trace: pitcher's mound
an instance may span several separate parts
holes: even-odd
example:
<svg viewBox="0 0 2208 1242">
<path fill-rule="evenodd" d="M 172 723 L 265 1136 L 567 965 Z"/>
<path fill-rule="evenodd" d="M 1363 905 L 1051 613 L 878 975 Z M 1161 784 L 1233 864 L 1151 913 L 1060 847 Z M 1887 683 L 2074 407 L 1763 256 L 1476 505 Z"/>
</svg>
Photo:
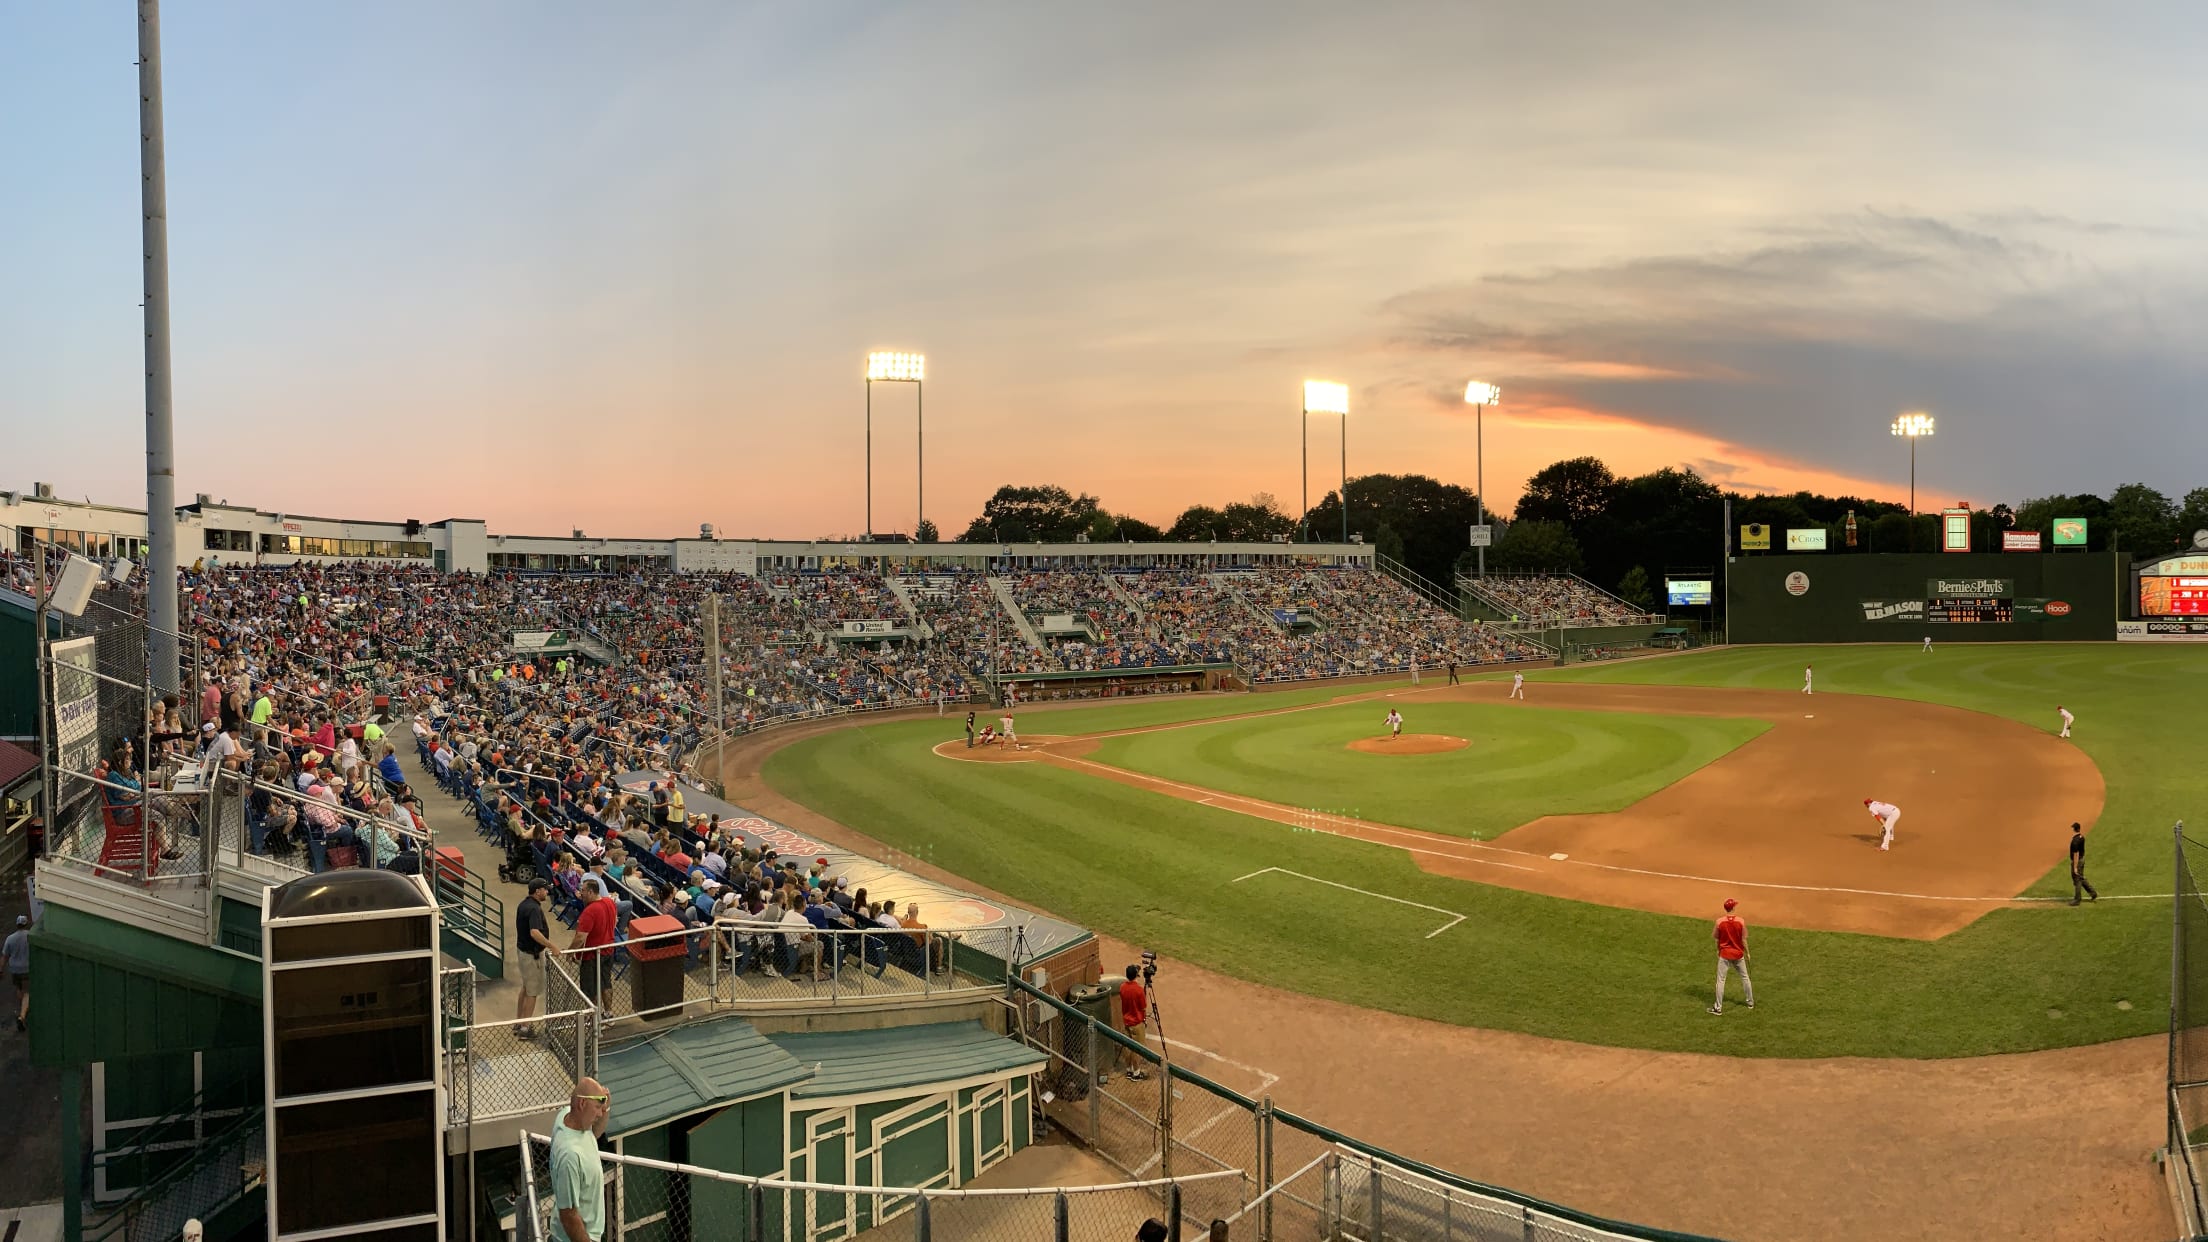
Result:
<svg viewBox="0 0 2208 1242">
<path fill-rule="evenodd" d="M 1467 748 L 1470 744 L 1466 739 L 1445 735 L 1419 734 L 1405 734 L 1392 740 L 1386 737 L 1356 739 L 1349 743 L 1349 749 L 1365 753 L 1389 755 L 1419 755 L 1440 753 Z"/>
</svg>

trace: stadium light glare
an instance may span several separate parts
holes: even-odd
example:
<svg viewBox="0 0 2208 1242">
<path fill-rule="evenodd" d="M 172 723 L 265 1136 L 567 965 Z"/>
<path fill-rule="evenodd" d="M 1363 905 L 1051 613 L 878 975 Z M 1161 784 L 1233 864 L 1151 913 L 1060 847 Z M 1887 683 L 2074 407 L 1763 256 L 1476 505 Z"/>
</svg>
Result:
<svg viewBox="0 0 2208 1242">
<path fill-rule="evenodd" d="M 877 351 L 868 353 L 866 379 L 870 381 L 899 382 L 923 382 L 925 369 L 925 355 L 917 352 Z"/>
<path fill-rule="evenodd" d="M 1349 412 L 1349 392 L 1346 384 L 1316 380 L 1305 380 L 1304 385 L 1304 411 L 1345 415 Z"/>
<path fill-rule="evenodd" d="M 1473 381 L 1467 384 L 1464 397 L 1465 403 L 1482 407 L 1500 404 L 1500 388 L 1494 385 L 1478 381 Z"/>
</svg>

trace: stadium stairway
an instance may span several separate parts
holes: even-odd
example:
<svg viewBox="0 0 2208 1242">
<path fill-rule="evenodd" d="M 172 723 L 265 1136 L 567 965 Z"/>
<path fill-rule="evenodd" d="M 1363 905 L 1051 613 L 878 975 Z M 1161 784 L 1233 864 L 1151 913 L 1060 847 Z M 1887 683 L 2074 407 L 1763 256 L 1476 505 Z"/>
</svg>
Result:
<svg viewBox="0 0 2208 1242">
<path fill-rule="evenodd" d="M 1110 593 L 1127 607 L 1136 617 L 1140 618 L 1146 634 L 1152 642 L 1165 642 L 1160 630 L 1136 596 L 1125 588 L 1118 574 L 1108 572 L 1099 574 Z"/>
<path fill-rule="evenodd" d="M 905 618 L 917 629 L 923 625 L 915 604 L 903 581 L 897 576 L 884 574 L 881 581 L 897 600 Z"/>
<path fill-rule="evenodd" d="M 1017 603 L 1008 578 L 992 576 L 987 579 L 990 588 L 1026 643 L 1039 652 L 1048 653 L 1050 649 L 1029 621 Z"/>
<path fill-rule="evenodd" d="M 476 968 L 478 1006 L 497 998 L 508 1007 L 519 990 L 505 961 L 513 952 L 508 921 L 527 891 L 498 877 L 504 851 L 480 836 L 467 809 L 440 788 L 433 774 L 410 745 L 399 752 L 411 786 L 420 797 L 420 809 L 440 848 L 459 848 L 465 872 L 458 886 L 448 879 L 435 881 L 444 926 L 440 947 L 447 956 Z M 480 925 L 490 917 L 501 921 L 497 928 Z"/>
</svg>

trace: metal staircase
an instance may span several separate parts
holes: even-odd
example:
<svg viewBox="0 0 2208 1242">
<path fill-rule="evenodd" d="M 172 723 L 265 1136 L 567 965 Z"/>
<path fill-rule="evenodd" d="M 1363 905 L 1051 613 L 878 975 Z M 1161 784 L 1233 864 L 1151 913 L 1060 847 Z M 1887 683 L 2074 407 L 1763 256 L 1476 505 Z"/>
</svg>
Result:
<svg viewBox="0 0 2208 1242">
<path fill-rule="evenodd" d="M 990 576 L 987 580 L 992 592 L 1008 615 L 1025 642 L 1039 652 L 1048 653 L 1049 649 L 1018 605 L 1008 580 L 999 576 Z"/>
<path fill-rule="evenodd" d="M 240 1236 L 261 1214 L 265 1152 L 265 1112 L 254 1106 L 209 1131 L 200 1114 L 209 1095 L 203 1093 L 184 1109 L 146 1128 L 127 1146 L 107 1155 L 109 1159 L 134 1156 L 145 1161 L 148 1179 L 118 1203 L 87 1206 L 80 1238 L 85 1242 L 166 1242 L 181 1236 L 185 1222 L 198 1217 L 209 1240 Z"/>
</svg>

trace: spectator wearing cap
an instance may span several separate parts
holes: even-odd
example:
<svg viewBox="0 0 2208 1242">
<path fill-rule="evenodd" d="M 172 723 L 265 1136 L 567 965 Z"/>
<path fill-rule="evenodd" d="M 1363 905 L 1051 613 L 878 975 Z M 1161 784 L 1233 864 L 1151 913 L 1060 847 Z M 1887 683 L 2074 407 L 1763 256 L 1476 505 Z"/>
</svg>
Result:
<svg viewBox="0 0 2208 1242">
<path fill-rule="evenodd" d="M 1723 904 L 1724 914 L 1716 923 L 1713 935 L 1718 946 L 1719 958 L 1716 980 L 1715 1001 L 1708 1011 L 1714 1015 L 1722 1014 L 1728 973 L 1737 971 L 1742 983 L 1745 1008 L 1755 1008 L 1752 985 L 1748 970 L 1748 953 L 1745 942 L 1745 924 L 1734 912 L 1738 903 L 1735 899 L 1727 898 Z"/>
</svg>

